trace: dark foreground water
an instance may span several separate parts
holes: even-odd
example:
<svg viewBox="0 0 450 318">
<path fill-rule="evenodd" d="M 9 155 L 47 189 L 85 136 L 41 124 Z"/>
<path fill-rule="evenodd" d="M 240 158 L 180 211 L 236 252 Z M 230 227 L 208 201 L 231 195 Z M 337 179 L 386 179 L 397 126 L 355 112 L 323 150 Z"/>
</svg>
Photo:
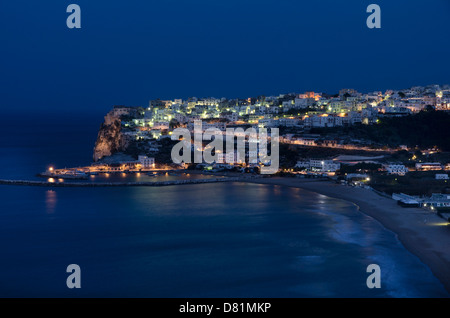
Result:
<svg viewBox="0 0 450 318">
<path fill-rule="evenodd" d="M 428 268 L 402 246 L 393 234 L 372 219 L 358 212 L 356 205 L 298 189 L 277 186 L 236 183 L 173 186 L 157 188 L 58 188 L 54 190 L 38 187 L 0 186 L 0 297 L 109 297 L 399 297 L 449 297 L 447 293 Z M 31 120 L 24 131 L 15 125 L 3 125 L 0 131 L 0 177 L 21 179 L 40 171 L 49 163 L 59 167 L 67 161 L 67 166 L 89 163 L 98 123 L 83 124 L 69 120 L 65 125 L 33 125 Z M 381 289 L 367 289 L 366 284 L 366 267 L 373 262 L 381 267 Z M 66 284 L 66 266 L 77 263 L 81 268 L 81 289 L 67 289 Z"/>
</svg>

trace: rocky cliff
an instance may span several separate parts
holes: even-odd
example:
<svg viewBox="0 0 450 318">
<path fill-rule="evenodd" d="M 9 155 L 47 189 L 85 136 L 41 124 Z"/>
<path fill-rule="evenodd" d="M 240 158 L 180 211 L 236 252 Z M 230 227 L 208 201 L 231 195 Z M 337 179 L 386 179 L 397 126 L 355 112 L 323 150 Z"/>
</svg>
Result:
<svg viewBox="0 0 450 318">
<path fill-rule="evenodd" d="M 114 153 L 123 151 L 127 147 L 127 143 L 121 132 L 121 119 L 115 116 L 110 111 L 105 117 L 103 122 L 99 130 L 97 138 L 94 149 L 93 157 L 94 163 L 104 157 L 113 155 Z"/>
</svg>

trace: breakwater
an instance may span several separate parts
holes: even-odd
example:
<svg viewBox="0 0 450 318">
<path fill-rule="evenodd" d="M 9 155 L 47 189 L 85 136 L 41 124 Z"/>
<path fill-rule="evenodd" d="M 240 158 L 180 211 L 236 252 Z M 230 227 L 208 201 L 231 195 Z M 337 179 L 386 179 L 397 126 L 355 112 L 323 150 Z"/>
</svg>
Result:
<svg viewBox="0 0 450 318">
<path fill-rule="evenodd" d="M 103 183 L 97 182 L 98 183 L 90 182 L 56 182 L 42 181 L 20 180 L 0 180 L 0 185 L 32 186 L 53 187 L 120 187 L 153 186 L 169 186 L 173 185 L 194 184 L 208 183 L 227 182 L 245 181 L 249 178 L 242 177 L 223 177 L 221 178 L 197 179 L 174 180 L 166 181 L 142 182 L 116 182 L 112 183 L 102 182 Z"/>
</svg>

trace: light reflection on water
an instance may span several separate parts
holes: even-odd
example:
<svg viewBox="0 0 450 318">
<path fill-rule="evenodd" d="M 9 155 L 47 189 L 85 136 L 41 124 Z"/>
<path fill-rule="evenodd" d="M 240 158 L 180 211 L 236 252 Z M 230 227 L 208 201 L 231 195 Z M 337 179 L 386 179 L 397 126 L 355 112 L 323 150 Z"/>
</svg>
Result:
<svg viewBox="0 0 450 318">
<path fill-rule="evenodd" d="M 419 260 L 404 249 L 392 233 L 384 229 L 372 219 L 361 214 L 352 204 L 292 188 L 242 183 L 224 183 L 144 188 L 61 188 L 55 191 L 37 187 L 2 187 L 0 194 L 0 241 L 12 242 L 2 248 L 3 259 L 0 270 L 7 275 L 0 286 L 0 296 L 67 296 L 71 295 L 61 282 L 65 282 L 64 268 L 69 264 L 78 263 L 84 271 L 84 287 L 79 292 L 79 296 L 158 297 L 345 297 L 448 296 L 439 282 Z M 365 270 L 370 263 L 379 263 L 383 271 L 382 290 L 368 290 L 364 283 L 367 277 Z M 45 207 L 34 204 L 40 198 L 45 197 Z M 7 217 L 2 215 L 18 209 L 22 214 L 12 213 Z M 38 213 L 43 207 L 46 213 Z"/>
<path fill-rule="evenodd" d="M 55 211 L 57 200 L 57 196 L 56 191 L 52 190 L 48 190 L 45 192 L 46 198 L 45 200 L 46 204 L 46 210 L 47 214 L 53 214 Z"/>
</svg>

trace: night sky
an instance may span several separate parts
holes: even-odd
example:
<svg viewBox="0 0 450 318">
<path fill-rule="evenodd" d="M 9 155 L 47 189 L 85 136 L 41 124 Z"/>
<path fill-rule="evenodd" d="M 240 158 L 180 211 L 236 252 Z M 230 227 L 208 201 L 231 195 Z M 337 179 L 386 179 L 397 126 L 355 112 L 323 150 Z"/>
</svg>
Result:
<svg viewBox="0 0 450 318">
<path fill-rule="evenodd" d="M 341 1 L 233 0 L 95 1 L 89 0 L 19 1 L 3 0 L 0 5 L 0 80 L 1 94 L 0 105 L 3 110 L 75 111 L 84 112 L 91 110 L 104 112 L 117 104 L 134 106 L 147 104 L 150 99 L 167 99 L 210 96 L 231 98 L 308 91 L 335 93 L 341 88 L 354 88 L 364 92 L 378 90 L 407 88 L 414 85 L 439 84 L 450 84 L 450 0 L 411 1 L 349 0 Z M 382 12 L 382 29 L 369 29 L 366 25 L 366 8 L 371 3 L 380 4 Z M 68 29 L 66 8 L 71 2 L 81 6 L 81 29 Z"/>
</svg>

